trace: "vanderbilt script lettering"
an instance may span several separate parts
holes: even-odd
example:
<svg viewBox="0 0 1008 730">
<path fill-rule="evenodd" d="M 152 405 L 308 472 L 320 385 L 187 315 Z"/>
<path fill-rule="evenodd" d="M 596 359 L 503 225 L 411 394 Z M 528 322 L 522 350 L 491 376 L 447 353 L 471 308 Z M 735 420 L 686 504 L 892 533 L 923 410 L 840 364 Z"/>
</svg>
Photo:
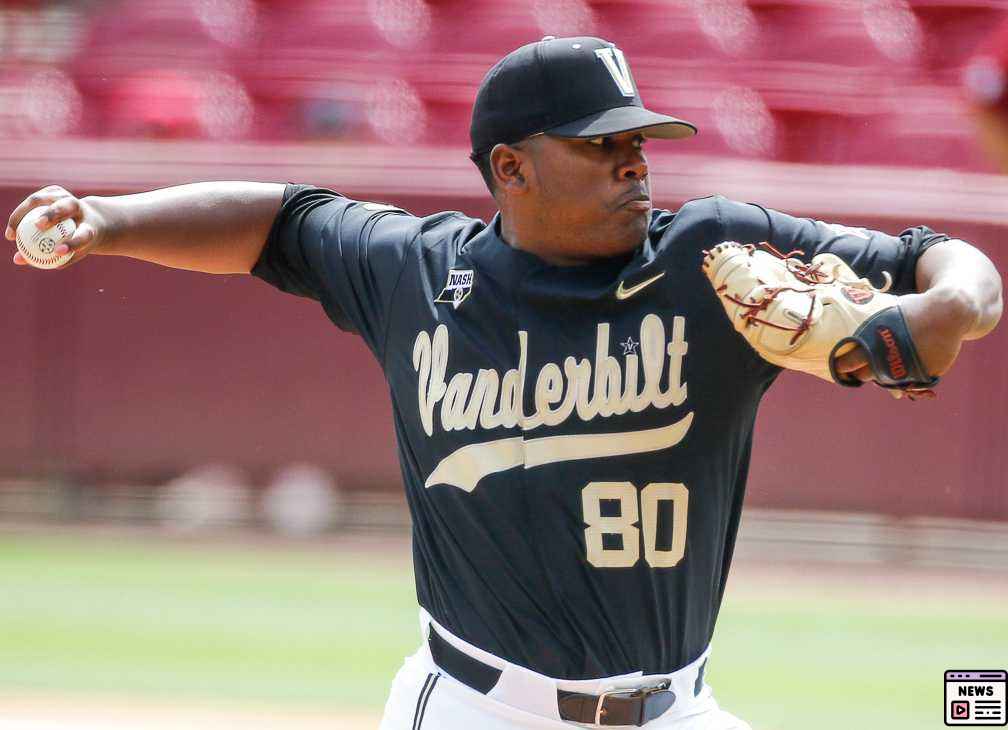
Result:
<svg viewBox="0 0 1008 730">
<path fill-rule="evenodd" d="M 491 368 L 448 375 L 450 339 L 446 325 L 439 325 L 432 334 L 421 330 L 414 343 L 412 362 L 418 377 L 419 418 L 426 435 L 433 435 L 437 422 L 444 431 L 519 427 L 526 432 L 541 426 L 557 426 L 574 415 L 583 420 L 680 405 L 687 399 L 687 384 L 682 381 L 684 358 L 688 350 L 684 317 L 674 316 L 670 340 L 663 319 L 650 313 L 643 318 L 639 332 L 639 351 L 622 355 L 622 361 L 610 353 L 610 324 L 597 324 L 594 358 L 568 356 L 561 362 L 544 363 L 535 378 L 532 413 L 525 413 L 524 395 L 528 358 L 528 331 L 518 331 L 518 364 L 502 374 Z M 513 437 L 462 447 L 444 459 L 426 483 L 447 483 L 471 490 L 483 475 L 507 468 L 618 453 L 633 453 L 670 447 L 682 439 L 692 421 L 691 412 L 671 426 L 638 432 L 586 435 L 563 435 L 537 439 Z"/>
<path fill-rule="evenodd" d="M 543 425 L 554 426 L 561 424 L 575 412 L 582 421 L 640 411 L 650 406 L 662 409 L 683 403 L 687 396 L 687 385 L 682 382 L 682 364 L 689 345 L 685 340 L 685 318 L 674 317 L 671 340 L 667 340 L 665 325 L 657 315 L 649 314 L 642 321 L 639 334 L 640 352 L 623 356 L 623 363 L 610 353 L 610 324 L 598 323 L 594 359 L 567 357 L 560 363 L 545 363 L 535 379 L 534 412 L 524 413 L 524 389 L 527 368 L 528 332 L 518 331 L 519 353 L 517 367 L 508 370 L 501 376 L 496 369 L 480 369 L 476 372 L 460 372 L 446 378 L 450 344 L 447 326 L 439 325 L 432 335 L 422 330 L 415 340 L 412 362 L 418 376 L 418 399 L 421 423 L 427 435 L 433 435 L 436 414 L 444 431 L 518 426 L 527 431 Z M 667 361 L 668 381 L 665 389 L 660 385 Z"/>
</svg>

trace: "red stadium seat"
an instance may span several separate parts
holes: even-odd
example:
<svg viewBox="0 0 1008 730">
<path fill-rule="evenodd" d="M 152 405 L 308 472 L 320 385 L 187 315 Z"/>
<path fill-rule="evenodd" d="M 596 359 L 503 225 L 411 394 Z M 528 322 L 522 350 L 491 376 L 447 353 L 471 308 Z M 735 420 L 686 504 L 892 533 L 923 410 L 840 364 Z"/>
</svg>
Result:
<svg viewBox="0 0 1008 730">
<path fill-rule="evenodd" d="M 146 69 L 141 73 L 122 76 L 111 84 L 105 95 L 103 133 L 109 136 L 171 138 L 207 138 L 237 140 L 248 136 L 252 127 L 254 111 L 251 100 L 240 83 L 228 74 L 217 72 L 180 72 L 173 69 Z"/>
<path fill-rule="evenodd" d="M 887 99 L 889 106 L 888 112 L 870 132 L 869 138 L 875 146 L 875 153 L 871 158 L 858 161 L 898 165 L 953 168 L 957 169 L 991 171 L 990 164 L 976 141 L 976 130 L 969 116 L 962 93 L 957 86 L 923 84 L 919 82 L 899 88 Z"/>
<path fill-rule="evenodd" d="M 578 12 L 563 12 L 585 7 L 583 0 L 558 0 L 554 3 L 536 2 L 532 0 L 513 0 L 509 2 L 496 2 L 492 0 L 435 0 L 431 3 L 434 25 L 431 41 L 423 50 L 435 53 L 485 54 L 493 61 L 518 47 L 537 40 L 546 35 L 574 35 L 587 34 L 595 29 L 590 23 L 576 22 Z"/>
<path fill-rule="evenodd" d="M 405 0 L 397 4 L 401 8 L 413 7 L 419 15 L 415 18 L 395 16 L 383 17 L 380 13 L 381 0 L 302 0 L 267 5 L 263 12 L 257 52 L 266 55 L 313 58 L 322 62 L 331 51 L 339 53 L 354 50 L 366 53 L 380 52 L 396 47 L 389 39 L 400 39 L 387 29 L 412 20 L 415 27 L 413 34 L 417 42 L 424 40 L 429 22 L 424 23 L 423 15 L 430 12 L 421 0 L 411 3 Z M 378 25 L 379 21 L 388 21 L 385 31 Z"/>
<path fill-rule="evenodd" d="M 412 88 L 402 78 L 401 69 L 417 51 L 416 45 L 429 41 L 432 9 L 422 0 L 347 0 L 339 3 L 328 0 L 299 0 L 271 4 L 264 10 L 257 43 L 247 48 L 239 71 L 259 109 L 257 136 L 265 138 L 373 138 L 393 134 L 394 115 L 378 111 L 378 107 L 399 104 L 400 113 L 424 114 L 423 105 Z M 427 126 L 418 120 L 413 126 L 403 125 L 407 138 L 422 132 Z"/>
<path fill-rule="evenodd" d="M 6 138 L 49 137 L 59 137 L 78 133 L 82 131 L 81 125 L 83 109 L 82 96 L 70 76 L 57 68 L 42 64 L 21 64 L 0 64 L 0 137 Z"/>
<path fill-rule="evenodd" d="M 470 145 L 468 135 L 472 106 L 478 86 L 487 70 L 495 61 L 495 57 L 482 54 L 444 53 L 431 53 L 418 56 L 415 63 L 403 68 L 403 74 L 417 91 L 427 110 L 428 133 L 426 138 L 439 144 L 450 144 L 464 147 Z"/>
<path fill-rule="evenodd" d="M 677 59 L 717 58 L 745 55 L 758 40 L 758 28 L 752 15 L 741 1 L 725 0 L 698 0 L 691 2 L 664 0 L 592 0 L 591 5 L 597 18 L 601 36 L 616 43 L 633 59 L 640 54 Z"/>
<path fill-rule="evenodd" d="M 192 137 L 222 134 L 246 136 L 253 114 L 248 97 L 233 73 L 244 45 L 254 40 L 258 19 L 257 5 L 251 0 L 238 0 L 226 3 L 209 3 L 192 0 L 149 0 L 141 3 L 123 2 L 101 5 L 89 28 L 86 41 L 70 68 L 88 103 L 90 128 L 100 135 Z"/>
<path fill-rule="evenodd" d="M 1008 19 L 1008 10 L 1003 3 L 995 0 L 913 0 L 913 13 L 918 17 L 925 32 L 924 53 L 923 63 L 932 80 L 939 83 L 955 83 L 960 69 L 978 45 L 998 25 Z"/>
<path fill-rule="evenodd" d="M 887 67 L 917 64 L 920 51 L 920 33 L 913 15 L 896 0 L 877 0 L 873 3 L 816 2 L 799 0 L 749 0 L 749 5 L 759 22 L 764 37 L 757 55 L 762 59 L 829 63 L 838 65 Z"/>
<path fill-rule="evenodd" d="M 148 0 L 133 2 L 122 2 L 97 5 L 97 14 L 90 23 L 88 46 L 104 55 L 125 55 L 128 51 L 144 57 L 174 58 L 183 61 L 190 58 L 203 60 L 224 57 L 254 39 L 258 22 L 258 7 L 253 0 L 234 0 L 224 3 L 209 3 L 196 0 Z"/>
</svg>

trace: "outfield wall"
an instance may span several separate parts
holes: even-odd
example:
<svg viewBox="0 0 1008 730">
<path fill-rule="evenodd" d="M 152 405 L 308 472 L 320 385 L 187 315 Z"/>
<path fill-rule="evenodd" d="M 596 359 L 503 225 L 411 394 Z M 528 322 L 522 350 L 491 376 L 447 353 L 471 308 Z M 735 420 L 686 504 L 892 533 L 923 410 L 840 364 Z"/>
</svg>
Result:
<svg viewBox="0 0 1008 730">
<path fill-rule="evenodd" d="M 261 478 L 281 464 L 304 460 L 331 468 L 345 486 L 399 488 L 386 386 L 362 342 L 333 328 L 315 302 L 283 295 L 249 276 L 204 276 L 121 259 L 94 259 L 64 272 L 46 273 L 0 265 L 0 297 L 5 376 L 0 384 L 0 475 L 65 472 L 93 480 L 130 478 L 154 482 L 209 460 L 235 463 Z M 1008 404 L 1007 338 L 1004 325 L 991 337 L 967 345 L 934 402 L 896 402 L 876 388 L 840 389 L 806 376 L 785 373 L 766 397 L 758 422 L 749 503 L 772 508 L 831 509 L 1008 520 L 1004 426 Z M 672 156 L 658 159 L 667 172 L 655 174 L 657 204 L 673 208 L 690 197 L 719 192 L 801 214 L 894 232 L 921 222 L 975 242 L 1006 272 L 1008 251 L 1002 240 L 1008 221 L 1001 209 L 1008 189 L 1001 178 L 940 172 L 753 164 L 741 167 Z M 108 158 L 109 146 L 81 151 L 79 163 L 62 167 L 42 150 L 7 151 L 7 186 L 0 188 L 0 208 L 7 213 L 26 193 L 46 182 L 62 182 L 80 194 L 144 189 L 195 179 L 262 179 L 312 181 L 336 187 L 351 196 L 395 202 L 419 214 L 452 208 L 483 217 L 494 211 L 461 153 L 424 158 L 444 162 L 443 169 L 417 167 L 398 152 L 376 159 L 345 151 L 325 164 L 310 164 L 320 151 L 298 148 L 270 162 L 239 148 L 222 161 L 178 146 L 169 161 L 151 162 L 150 155 L 164 154 L 164 144 L 122 151 L 121 165 Z"/>
</svg>

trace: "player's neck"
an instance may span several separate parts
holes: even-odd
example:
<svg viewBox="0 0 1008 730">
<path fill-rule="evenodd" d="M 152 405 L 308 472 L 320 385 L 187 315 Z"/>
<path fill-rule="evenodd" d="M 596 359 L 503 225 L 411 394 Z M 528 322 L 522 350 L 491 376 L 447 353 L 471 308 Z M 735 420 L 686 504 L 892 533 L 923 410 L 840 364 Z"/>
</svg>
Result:
<svg viewBox="0 0 1008 730">
<path fill-rule="evenodd" d="M 531 234 L 520 231 L 510 216 L 505 216 L 502 212 L 498 234 L 505 243 L 513 248 L 527 252 L 554 266 L 578 266 L 588 264 L 589 260 L 581 258 L 572 258 L 565 253 L 557 253 L 554 247 Z"/>
</svg>

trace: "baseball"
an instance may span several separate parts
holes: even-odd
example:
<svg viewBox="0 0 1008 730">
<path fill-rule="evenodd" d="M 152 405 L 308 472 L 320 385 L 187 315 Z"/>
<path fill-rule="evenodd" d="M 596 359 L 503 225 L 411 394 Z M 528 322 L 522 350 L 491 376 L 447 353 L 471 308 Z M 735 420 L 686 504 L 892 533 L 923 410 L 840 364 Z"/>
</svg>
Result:
<svg viewBox="0 0 1008 730">
<path fill-rule="evenodd" d="M 29 211 L 18 225 L 16 233 L 16 244 L 20 253 L 31 266 L 42 269 L 55 269 L 67 263 L 73 256 L 72 250 L 60 255 L 55 254 L 56 247 L 69 240 L 75 231 L 76 225 L 72 219 L 66 219 L 44 231 L 38 229 L 35 225 L 48 206 L 39 206 Z"/>
</svg>

